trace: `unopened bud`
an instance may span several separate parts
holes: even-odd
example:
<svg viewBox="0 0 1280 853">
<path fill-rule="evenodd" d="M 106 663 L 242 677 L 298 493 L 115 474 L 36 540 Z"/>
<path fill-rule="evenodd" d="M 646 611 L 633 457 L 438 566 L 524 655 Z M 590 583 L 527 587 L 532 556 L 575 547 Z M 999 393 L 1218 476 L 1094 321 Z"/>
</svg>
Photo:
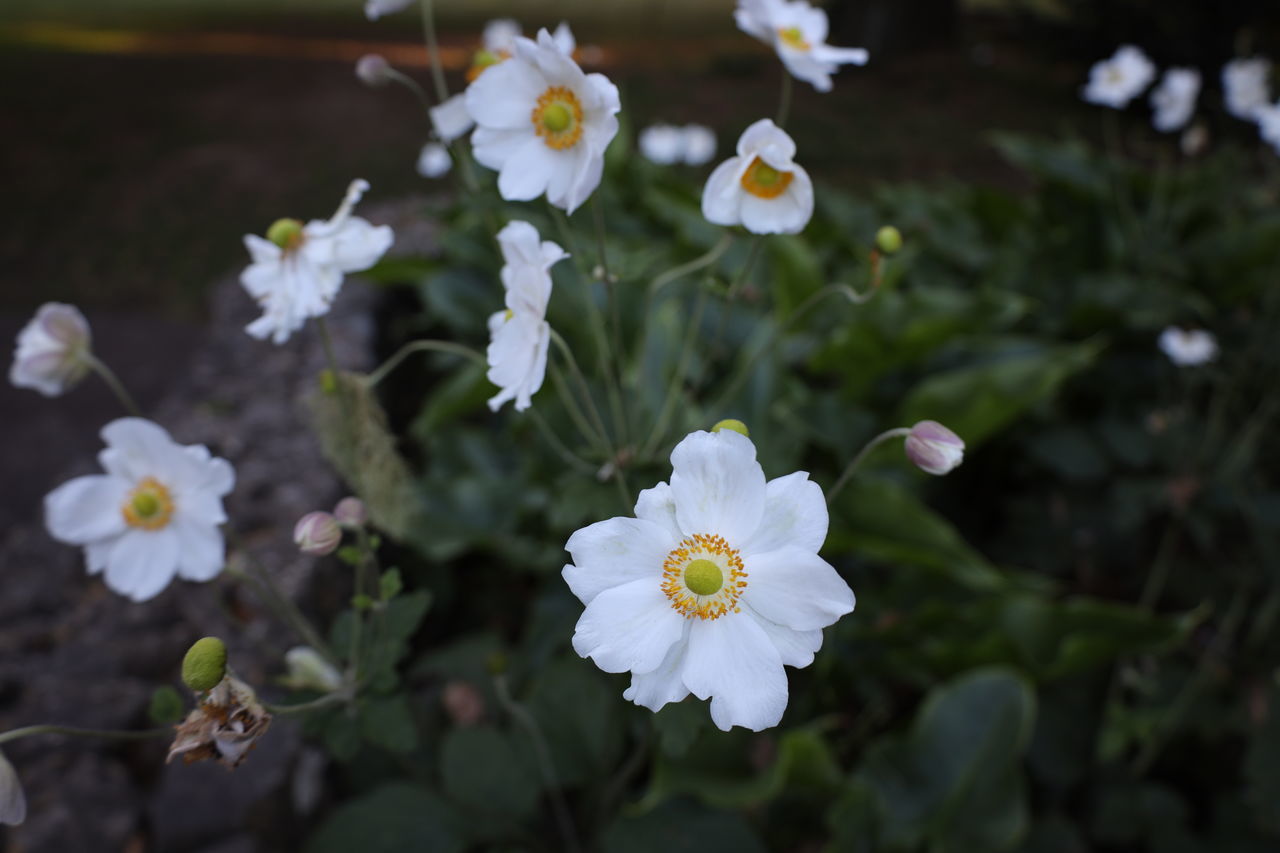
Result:
<svg viewBox="0 0 1280 853">
<path fill-rule="evenodd" d="M 338 670 L 313 648 L 309 646 L 298 646 L 287 651 L 284 658 L 287 671 L 284 681 L 289 686 L 296 689 L 308 689 L 323 692 L 333 692 L 342 686 L 342 677 Z"/>
<path fill-rule="evenodd" d="M 355 74 L 360 81 L 371 87 L 379 87 L 388 83 L 391 79 L 390 66 L 386 59 L 378 54 L 366 54 L 357 61 L 355 68 Z"/>
<path fill-rule="evenodd" d="M 485 703 L 483 695 L 472 685 L 465 681 L 451 681 L 445 684 L 442 698 L 445 710 L 456 725 L 463 727 L 473 726 L 480 722 L 485 712 Z"/>
<path fill-rule="evenodd" d="M 905 442 L 905 452 L 912 463 L 927 473 L 934 475 L 945 475 L 962 462 L 965 444 L 956 434 L 944 426 L 934 421 L 922 421 L 912 426 Z"/>
<path fill-rule="evenodd" d="M 348 496 L 339 501 L 333 510 L 333 515 L 339 523 L 345 526 L 356 527 L 362 526 L 367 522 L 368 514 L 366 506 L 358 497 Z"/>
<path fill-rule="evenodd" d="M 749 432 L 747 427 L 741 420 L 733 419 L 724 419 L 715 424 L 710 431 L 714 433 L 724 430 L 730 430 L 749 437 Z"/>
<path fill-rule="evenodd" d="M 342 529 L 336 518 L 327 512 L 317 511 L 306 514 L 300 519 L 294 528 L 294 541 L 303 553 L 314 556 L 322 556 L 332 553 L 338 546 L 342 538 Z"/>
<path fill-rule="evenodd" d="M 211 690 L 221 682 L 226 672 L 227 650 L 223 641 L 216 637 L 204 637 L 193 644 L 184 657 L 182 665 L 182 680 L 187 687 L 196 692 L 205 692 Z"/>
<path fill-rule="evenodd" d="M 877 248 L 886 255 L 891 255 L 896 253 L 901 250 L 903 243 L 903 239 L 900 232 L 896 227 L 890 226 L 884 226 L 878 230 L 875 238 Z"/>
</svg>

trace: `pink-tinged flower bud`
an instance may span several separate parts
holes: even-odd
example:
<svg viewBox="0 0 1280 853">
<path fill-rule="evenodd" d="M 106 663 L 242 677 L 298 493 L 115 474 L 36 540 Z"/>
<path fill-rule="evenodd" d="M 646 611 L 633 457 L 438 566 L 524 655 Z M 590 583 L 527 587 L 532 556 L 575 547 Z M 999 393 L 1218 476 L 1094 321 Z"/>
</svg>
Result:
<svg viewBox="0 0 1280 853">
<path fill-rule="evenodd" d="M 339 501 L 332 513 L 339 523 L 346 526 L 357 527 L 362 526 L 367 522 L 368 514 L 366 506 L 358 497 L 349 496 Z"/>
<path fill-rule="evenodd" d="M 476 725 L 483 719 L 485 712 L 485 703 L 483 695 L 474 686 L 464 681 L 451 681 L 445 684 L 442 699 L 446 711 L 455 724 L 462 728 Z"/>
<path fill-rule="evenodd" d="M 934 475 L 945 475 L 962 463 L 965 444 L 956 434 L 944 426 L 934 421 L 921 421 L 912 427 L 905 441 L 905 452 L 912 463 L 927 473 Z"/>
<path fill-rule="evenodd" d="M 40 307 L 36 315 L 19 333 L 10 375 L 10 382 L 17 387 L 30 388 L 50 397 L 59 395 L 83 378 L 90 366 L 89 356 L 91 340 L 89 325 L 81 313 L 75 306 L 59 303 L 47 303 Z"/>
<path fill-rule="evenodd" d="M 323 556 L 332 553 L 338 546 L 342 538 L 342 530 L 335 516 L 325 512 L 317 511 L 309 513 L 300 519 L 294 529 L 294 541 L 303 553 L 315 556 Z"/>
<path fill-rule="evenodd" d="M 391 79 L 390 66 L 385 58 L 377 54 L 366 54 L 357 61 L 355 68 L 355 74 L 360 81 L 371 87 L 379 87 L 388 83 Z"/>
</svg>

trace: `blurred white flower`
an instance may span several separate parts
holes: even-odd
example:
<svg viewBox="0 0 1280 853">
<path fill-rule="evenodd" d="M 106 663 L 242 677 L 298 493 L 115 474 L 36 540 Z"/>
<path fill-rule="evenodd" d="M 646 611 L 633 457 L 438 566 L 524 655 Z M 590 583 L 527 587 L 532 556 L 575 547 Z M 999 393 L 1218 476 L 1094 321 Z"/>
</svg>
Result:
<svg viewBox="0 0 1280 853">
<path fill-rule="evenodd" d="M 27 808 L 24 791 L 15 769 L 2 753 L 0 753 L 0 824 L 14 826 L 22 824 L 25 820 Z"/>
<path fill-rule="evenodd" d="M 814 202 L 812 182 L 804 169 L 793 162 L 796 149 L 794 140 L 769 119 L 761 119 L 746 129 L 737 143 L 737 155 L 720 164 L 709 177 L 702 198 L 702 214 L 711 222 L 722 225 L 742 224 L 749 231 L 759 234 L 801 232 L 812 216 Z"/>
<path fill-rule="evenodd" d="M 365 15 L 371 21 L 375 21 L 383 16 L 401 11 L 409 6 L 414 0 L 366 0 L 364 7 Z"/>
<path fill-rule="evenodd" d="M 299 220 L 283 219 L 272 224 L 265 239 L 256 235 L 246 235 L 244 241 L 253 261 L 242 273 L 240 280 L 246 290 L 262 307 L 263 315 L 247 327 L 248 334 L 261 339 L 270 336 L 276 344 L 283 343 L 310 318 L 325 315 L 340 289 L 345 274 L 364 270 L 374 265 L 393 242 L 393 234 L 389 226 L 374 226 L 362 218 L 351 215 L 351 211 L 369 185 L 363 180 L 352 181 L 339 208 L 330 220 L 314 220 L 304 225 Z"/>
<path fill-rule="evenodd" d="M 391 81 L 390 66 L 384 57 L 378 54 L 366 54 L 357 61 L 355 68 L 355 74 L 360 81 L 371 87 L 378 87 L 386 84 Z"/>
<path fill-rule="evenodd" d="M 689 165 L 694 166 L 702 165 L 710 161 L 715 154 L 717 146 L 717 137 L 711 128 L 698 124 L 690 124 L 683 127 L 684 147 L 684 162 Z"/>
<path fill-rule="evenodd" d="M 1209 143 L 1209 132 L 1206 125 L 1200 121 L 1186 129 L 1181 136 L 1179 143 L 1180 149 L 1185 156 L 1192 157 L 1201 154 L 1207 147 Z"/>
<path fill-rule="evenodd" d="M 466 134 L 475 125 L 467 109 L 465 94 L 458 94 L 429 109 L 430 118 L 436 134 L 443 142 L 448 143 Z"/>
<path fill-rule="evenodd" d="M 1196 366 L 1205 364 L 1214 360 L 1218 352 L 1218 346 L 1215 337 L 1209 332 L 1202 330 L 1186 330 L 1172 326 L 1165 329 L 1158 338 L 1158 346 L 1174 364 L 1180 366 Z"/>
<path fill-rule="evenodd" d="M 421 150 L 416 165 L 416 170 L 421 176 L 431 179 L 442 177 L 452 169 L 452 159 L 446 147 L 438 142 L 428 142 Z"/>
<path fill-rule="evenodd" d="M 1258 112 L 1271 103 L 1269 76 L 1271 72 L 1271 61 L 1265 58 L 1256 57 L 1245 59 L 1238 59 L 1227 62 L 1222 71 L 1222 82 L 1226 107 L 1233 116 L 1248 121 L 1256 120 Z"/>
<path fill-rule="evenodd" d="M 487 378 L 502 390 L 487 402 L 491 410 L 496 411 L 507 401 L 514 399 L 517 412 L 530 408 L 532 395 L 539 390 L 544 380 L 551 329 L 544 317 L 552 287 L 550 267 L 568 256 L 559 245 L 551 241 L 541 241 L 537 230 L 525 221 L 512 221 L 497 235 L 504 259 L 501 275 L 505 293 L 506 310 L 494 313 L 489 320 L 491 342 L 486 353 L 489 366 Z"/>
<path fill-rule="evenodd" d="M 912 426 L 905 440 L 905 453 L 911 462 L 925 472 L 934 475 L 945 475 L 962 463 L 966 444 L 953 431 L 934 421 L 927 420 L 919 422 Z"/>
<path fill-rule="evenodd" d="M 41 306 L 32 320 L 19 332 L 9 376 L 10 382 L 16 387 L 33 389 L 48 397 L 60 395 L 81 380 L 90 368 L 91 333 L 87 321 L 79 310 L 72 305 L 50 302 Z"/>
<path fill-rule="evenodd" d="M 153 422 L 138 418 L 123 418 L 106 425 L 100 433 L 107 446 L 97 457 L 107 473 L 76 478 L 49 492 L 44 501 L 46 526 L 53 537 L 65 543 L 84 546 L 88 573 L 103 572 L 107 587 L 138 602 L 151 598 L 165 588 L 175 576 L 192 581 L 209 581 L 224 568 L 224 543 L 219 527 L 226 519 L 221 500 L 234 487 L 234 470 L 226 460 L 212 457 L 204 446 L 178 446 L 164 429 Z"/>
<path fill-rule="evenodd" d="M 297 646 L 288 650 L 284 657 L 287 673 L 282 680 L 285 685 L 293 689 L 323 692 L 332 692 L 342 687 L 342 677 L 340 672 L 315 649 L 310 646 Z"/>
<path fill-rule="evenodd" d="M 498 187 L 503 199 L 528 201 L 545 194 L 550 203 L 571 213 L 588 198 L 601 181 L 605 149 L 617 133 L 620 104 L 617 88 L 601 74 L 585 74 L 557 45 L 546 29 L 539 32 L 537 42 L 517 38 L 515 56 L 480 75 L 466 90 L 466 105 L 478 127 L 471 138 L 477 162 L 499 172 Z"/>
<path fill-rule="evenodd" d="M 1089 102 L 1117 109 L 1124 108 L 1135 97 L 1145 90 L 1155 77 L 1155 66 L 1142 50 L 1132 45 L 1122 45 L 1110 59 L 1098 62 L 1091 69 L 1088 83 L 1082 93 L 1083 98 Z"/>
<path fill-rule="evenodd" d="M 1275 104 L 1267 104 L 1255 111 L 1254 115 L 1259 127 L 1261 138 L 1275 149 L 1276 153 L 1280 155 L 1280 103 Z"/>
<path fill-rule="evenodd" d="M 503 18 L 487 21 L 482 34 L 482 41 L 484 49 L 496 53 L 504 53 L 509 56 L 514 53 L 515 40 L 522 35 L 522 29 L 519 23 L 512 19 Z"/>
<path fill-rule="evenodd" d="M 757 731 L 778 724 L 789 698 L 784 666 L 807 667 L 822 642 L 822 629 L 854 609 L 855 597 L 845 581 L 817 554 L 826 536 L 829 519 L 821 488 L 800 471 L 767 482 L 750 439 L 734 430 L 691 433 L 673 450 L 671 479 L 639 494 L 634 518 L 617 517 L 577 530 L 565 545 L 573 561 L 563 568 L 563 578 L 586 607 L 573 634 L 573 649 L 607 672 L 632 672 L 632 680 L 623 697 L 655 711 L 690 694 L 711 699 L 711 718 L 722 731 L 738 725 Z"/>
<path fill-rule="evenodd" d="M 816 90 L 826 92 L 832 89 L 831 75 L 843 64 L 865 65 L 868 60 L 868 52 L 861 48 L 841 48 L 827 45 L 828 21 L 826 13 L 801 0 L 739 0 L 734 18 L 740 29 L 769 45 L 775 50 L 790 74 L 813 85 Z"/>
<path fill-rule="evenodd" d="M 552 38 L 557 48 L 567 56 L 572 57 L 577 48 L 576 39 L 568 23 L 562 21 L 552 34 Z"/>
<path fill-rule="evenodd" d="M 1197 70 L 1189 68 L 1171 68 L 1166 70 L 1160 83 L 1152 92 L 1151 103 L 1154 111 L 1153 122 L 1155 129 L 1164 132 L 1170 132 L 1182 129 L 1191 119 L 1201 87 L 1201 75 Z"/>
<path fill-rule="evenodd" d="M 661 165 L 672 165 L 684 161 L 685 138 L 681 128 L 665 124 L 655 124 L 644 129 L 639 135 L 638 146 L 643 156 L 652 162 Z"/>
</svg>

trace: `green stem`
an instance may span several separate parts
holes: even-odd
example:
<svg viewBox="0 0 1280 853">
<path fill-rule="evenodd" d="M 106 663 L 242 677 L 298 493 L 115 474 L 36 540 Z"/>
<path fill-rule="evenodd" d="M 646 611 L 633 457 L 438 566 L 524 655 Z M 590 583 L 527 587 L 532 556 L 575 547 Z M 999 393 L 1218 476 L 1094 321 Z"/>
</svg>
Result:
<svg viewBox="0 0 1280 853">
<path fill-rule="evenodd" d="M 861 463 L 874 448 L 887 441 L 899 437 L 904 437 L 910 434 L 910 428 L 894 428 L 881 433 L 870 440 L 848 464 L 837 481 L 827 493 L 826 501 L 829 506 L 846 485 Z"/>
<path fill-rule="evenodd" d="M 660 444 L 668 428 L 668 422 L 673 413 L 684 383 L 706 302 L 706 291 L 700 291 L 693 313 L 686 326 L 684 340 L 674 376 L 670 380 L 662 407 L 650 433 L 640 450 L 640 458 L 647 459 Z"/>
<path fill-rule="evenodd" d="M 556 434 L 537 409 L 529 409 L 534 421 L 543 437 L 551 447 L 564 462 L 581 473 L 590 474 L 594 473 L 596 469 L 569 449 Z"/>
<path fill-rule="evenodd" d="M 331 664 L 337 667 L 341 662 L 308 619 L 276 584 L 269 571 L 250 553 L 238 536 L 229 531 L 228 538 L 243 555 L 246 563 L 249 567 L 249 573 L 237 572 L 232 573 L 253 582 L 265 604 L 275 612 L 295 633 L 304 643 L 311 646 Z"/>
<path fill-rule="evenodd" d="M 598 452 L 606 456 L 608 455 L 607 441 L 592 428 L 581 407 L 575 399 L 559 368 L 553 363 L 549 363 L 548 368 L 562 404 L 577 428 L 582 438 Z"/>
<path fill-rule="evenodd" d="M 154 729 L 135 731 L 113 730 L 101 730 L 49 724 L 42 724 L 23 727 L 0 733 L 0 743 L 11 741 L 30 736 L 49 734 L 120 740 L 140 740 L 156 738 L 168 738 L 173 736 L 173 730 L 169 728 Z"/>
<path fill-rule="evenodd" d="M 746 280 L 753 269 L 766 235 L 756 235 L 749 248 L 747 260 L 730 287 L 726 299 L 731 302 L 736 299 L 738 293 L 745 284 Z"/>
<path fill-rule="evenodd" d="M 784 127 L 788 119 L 791 105 L 793 84 L 791 75 L 784 65 L 782 68 L 782 81 L 779 107 L 775 124 L 780 128 Z"/>
<path fill-rule="evenodd" d="M 1172 562 L 1172 557 L 1178 534 L 1178 525 L 1176 520 L 1171 519 L 1166 527 L 1158 547 L 1152 568 L 1147 578 L 1139 598 L 1138 607 L 1147 611 L 1152 611 L 1163 590 L 1168 578 Z"/>
<path fill-rule="evenodd" d="M 263 708 L 276 715 L 285 715 L 302 714 L 350 701 L 351 697 L 345 691 L 340 689 L 317 699 L 307 702 L 289 705 L 282 705 L 263 703 Z"/>
<path fill-rule="evenodd" d="M 388 77 L 411 91 L 419 102 L 427 119 L 430 129 L 434 132 L 434 123 L 431 118 L 430 110 L 432 106 L 426 93 L 420 85 L 411 77 L 393 68 L 388 67 L 385 73 Z"/>
<path fill-rule="evenodd" d="M 85 353 L 83 357 L 88 365 L 107 385 L 128 413 L 136 417 L 143 417 L 141 410 L 118 377 L 106 364 L 90 353 Z"/>
<path fill-rule="evenodd" d="M 571 373 L 579 387 L 581 394 L 585 399 L 587 413 L 591 420 L 593 427 L 611 458 L 615 455 L 615 450 L 609 442 L 608 433 L 585 378 L 571 350 L 560 334 L 552 328 L 550 333 L 551 339 L 566 361 Z"/>
<path fill-rule="evenodd" d="M 663 288 L 670 283 L 684 276 L 713 264 L 724 254 L 732 243 L 734 236 L 732 232 L 726 231 L 714 247 L 704 254 L 693 260 L 675 267 L 654 278 L 651 282 L 648 289 L 648 297 L 651 302 Z"/>
<path fill-rule="evenodd" d="M 423 22 L 424 38 L 427 47 L 433 82 L 436 92 L 438 102 L 442 103 L 448 99 L 449 95 L 440 59 L 439 50 L 435 28 L 432 0 L 421 0 L 421 6 Z"/>
<path fill-rule="evenodd" d="M 431 351 L 440 352 L 463 356 L 481 365 L 487 365 L 487 360 L 485 356 L 473 348 L 451 342 L 431 339 L 409 342 L 403 346 L 379 367 L 365 378 L 366 385 L 371 388 L 377 385 L 407 358 L 415 353 Z"/>
</svg>

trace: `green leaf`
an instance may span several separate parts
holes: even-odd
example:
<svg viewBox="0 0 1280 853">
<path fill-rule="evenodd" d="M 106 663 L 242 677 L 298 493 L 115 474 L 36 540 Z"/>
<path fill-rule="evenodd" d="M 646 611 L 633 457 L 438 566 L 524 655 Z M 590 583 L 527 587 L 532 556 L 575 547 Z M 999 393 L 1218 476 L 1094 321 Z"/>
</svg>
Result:
<svg viewBox="0 0 1280 853">
<path fill-rule="evenodd" d="M 687 802 L 674 802 L 639 817 L 618 819 L 604 830 L 601 846 L 606 853 L 748 853 L 765 853 L 765 846 L 741 818 L 735 815 L 705 810 Z"/>
<path fill-rule="evenodd" d="M 551 753 L 559 782 L 564 786 L 608 777 L 622 754 L 623 738 L 618 691 L 606 676 L 588 662 L 575 657 L 556 661 L 538 672 L 528 699 L 528 707 L 538 721 Z"/>
<path fill-rule="evenodd" d="M 389 784 L 338 808 L 309 839 L 306 848 L 307 853 L 403 853 L 410 850 L 434 853 L 460 853 L 464 846 L 459 836 L 452 811 L 430 789 L 403 783 Z"/>
<path fill-rule="evenodd" d="M 390 568 L 382 574 L 379 583 L 380 595 L 381 600 L 385 602 L 389 601 L 399 595 L 403 588 L 403 582 L 399 568 Z"/>
<path fill-rule="evenodd" d="M 149 718 L 158 725 L 165 725 L 177 722 L 184 716 L 185 708 L 184 702 L 177 690 L 167 685 L 158 688 L 153 692 L 148 709 Z"/>
<path fill-rule="evenodd" d="M 664 754 L 672 758 L 679 758 L 687 752 L 698 736 L 707 726 L 709 719 L 707 708 L 703 703 L 688 699 L 684 701 L 668 703 L 653 716 L 653 725 L 659 739 L 659 747 Z"/>
<path fill-rule="evenodd" d="M 362 701 L 359 710 L 361 731 L 365 739 L 394 753 L 407 754 L 417 748 L 419 739 L 412 709 L 406 695 L 401 693 L 390 696 L 371 696 Z"/>
<path fill-rule="evenodd" d="M 523 749 L 517 749 L 510 735 L 488 726 L 451 730 L 445 737 L 441 746 L 440 769 L 446 793 L 460 804 L 499 818 L 518 818 L 532 815 L 538 802 L 540 782 L 535 768 L 528 764 Z"/>
</svg>

